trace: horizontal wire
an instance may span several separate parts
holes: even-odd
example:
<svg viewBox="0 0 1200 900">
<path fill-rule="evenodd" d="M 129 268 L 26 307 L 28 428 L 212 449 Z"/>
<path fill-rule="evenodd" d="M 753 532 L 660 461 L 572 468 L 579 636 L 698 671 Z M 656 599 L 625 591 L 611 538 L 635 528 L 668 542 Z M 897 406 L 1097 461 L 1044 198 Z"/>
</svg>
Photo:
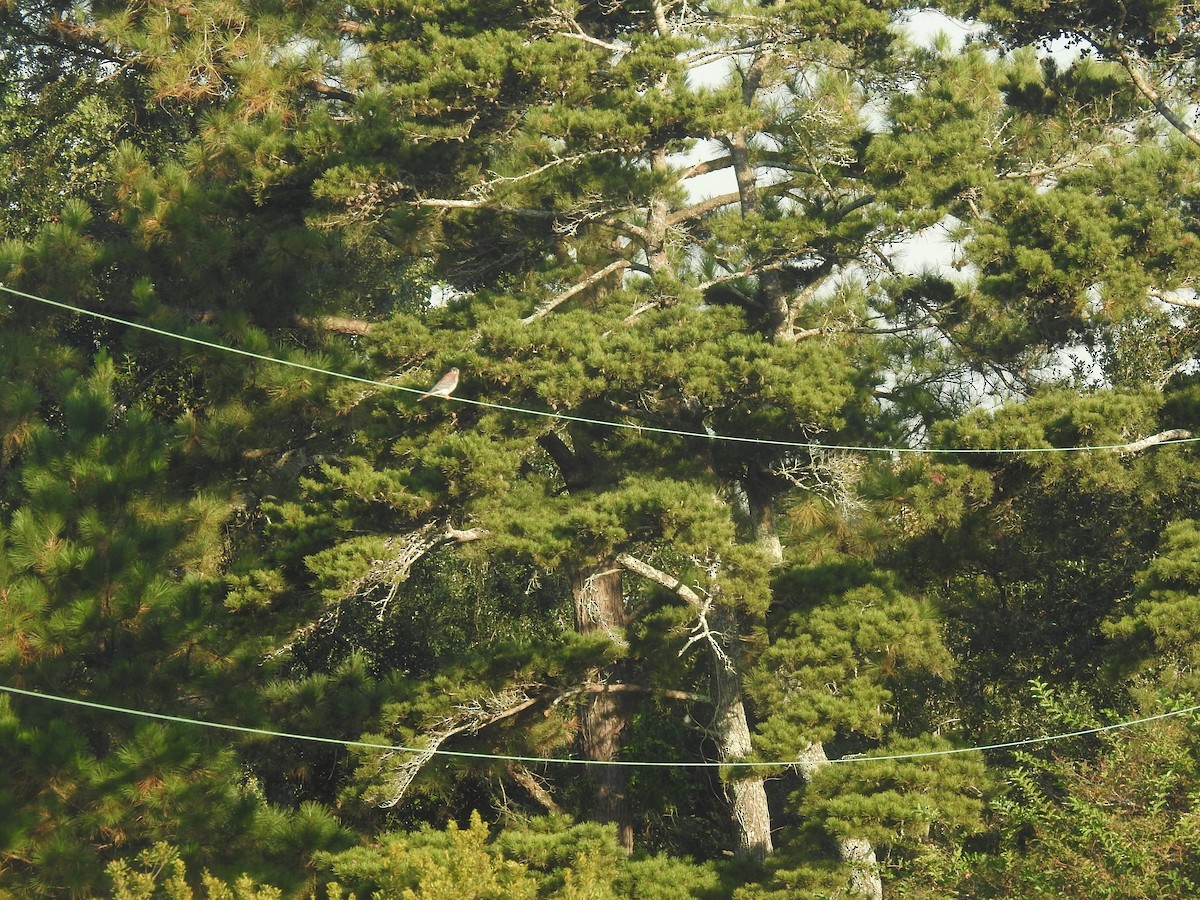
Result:
<svg viewBox="0 0 1200 900">
<path fill-rule="evenodd" d="M 801 449 L 872 453 L 954 454 L 958 455 L 987 454 L 1065 453 L 1099 451 L 1119 451 L 1129 447 L 1129 443 L 1062 447 L 957 448 L 886 447 L 785 440 L 677 429 L 633 423 L 598 419 L 466 398 L 451 395 L 443 399 L 484 408 L 566 422 L 642 432 L 715 441 Z M 70 312 L 213 350 L 371 386 L 421 395 L 426 391 L 267 355 L 175 332 L 39 296 L 0 284 L 0 290 L 9 294 Z M 1199 436 L 1158 441 L 1155 446 L 1200 442 Z"/>
<path fill-rule="evenodd" d="M 250 727 L 159 713 L 0 685 L 0 692 L 107 712 L 168 722 L 274 738 L 343 746 L 347 748 L 368 749 L 456 758 L 537 764 L 592 766 L 695 768 L 782 768 L 809 764 L 803 761 L 740 761 L 718 762 L 626 760 L 588 760 L 419 748 L 393 744 L 360 741 Z M 829 760 L 830 764 L 901 761 L 1022 747 L 1118 730 L 1200 711 L 1200 704 L 1132 720 L 1065 733 L 977 746 L 881 755 L 855 755 Z"/>
</svg>

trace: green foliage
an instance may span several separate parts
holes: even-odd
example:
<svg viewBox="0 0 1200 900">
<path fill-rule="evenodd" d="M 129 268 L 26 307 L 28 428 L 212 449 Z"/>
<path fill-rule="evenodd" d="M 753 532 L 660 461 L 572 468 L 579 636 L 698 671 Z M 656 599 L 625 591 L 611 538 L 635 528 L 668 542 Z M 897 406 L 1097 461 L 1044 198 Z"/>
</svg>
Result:
<svg viewBox="0 0 1200 900">
<path fill-rule="evenodd" d="M 105 863 L 119 897 L 265 897 L 316 892 L 409 897 L 836 896 L 850 889 L 848 850 L 870 844 L 894 893 L 1116 895 L 1194 893 L 1192 747 L 1172 722 L 1141 745 L 1122 736 L 1079 740 L 1012 760 L 953 754 L 813 767 L 805 784 L 786 771 L 761 812 L 776 855 L 712 868 L 753 827 L 725 802 L 756 777 L 721 784 L 708 771 L 636 772 L 621 789 L 637 844 L 677 855 L 626 857 L 614 828 L 529 811 L 594 812 L 596 773 L 432 757 L 438 747 L 542 758 L 580 753 L 604 693 L 615 757 L 690 760 L 908 754 L 1097 721 L 1156 690 L 1195 692 L 1196 475 L 1190 450 L 1133 443 L 1194 421 L 1197 327 L 1196 136 L 1170 111 L 1195 105 L 1193 12 L 1185 4 L 944 3 L 983 18 L 1012 53 L 907 47 L 897 34 L 901 3 L 850 0 L 660 4 L 402 2 L 360 5 L 203 0 L 148 6 L 107 1 L 73 7 L 0 4 L 0 280 L 47 296 L 310 369 L 227 355 L 10 299 L 0 307 L 0 671 L 4 682 L 132 707 L 431 751 L 419 753 L 243 738 L 233 746 L 203 731 L 74 710 L 50 718 L 33 698 L 0 698 L 6 783 L 0 789 L 0 861 L 21 895 L 96 894 Z M 455 403 L 359 383 L 327 384 L 314 367 L 421 389 L 452 365 L 462 376 Z M 934 233 L 946 235 L 951 264 L 919 273 L 903 248 Z M 590 623 L 589 588 L 600 575 L 620 582 L 609 622 Z M 1065 37 L 1096 53 L 1065 65 L 1020 45 Z M 831 446 L 979 450 L 889 458 Z"/>
<path fill-rule="evenodd" d="M 428 828 L 411 834 L 387 834 L 376 844 L 334 855 L 321 855 L 321 864 L 343 884 L 354 887 L 364 895 L 410 898 L 557 898 L 571 900 L 618 898 L 631 896 L 653 898 L 702 896 L 717 885 L 711 869 L 661 857 L 626 859 L 613 829 L 551 817 L 534 820 L 526 825 L 511 824 L 496 840 L 489 840 L 489 830 L 476 812 L 465 829 L 451 822 L 444 831 Z"/>
<path fill-rule="evenodd" d="M 1194 694 L 1200 686 L 1195 680 L 1196 616 L 1197 579 L 1200 575 L 1200 534 L 1195 520 L 1186 519 L 1171 523 L 1163 534 L 1157 554 L 1138 575 L 1133 607 L 1104 624 L 1106 633 L 1117 641 L 1120 654 L 1114 654 L 1114 664 L 1123 669 L 1139 669 L 1154 676 L 1163 686 L 1174 693 Z"/>
<path fill-rule="evenodd" d="M 175 848 L 165 843 L 161 842 L 139 853 L 132 865 L 127 859 L 115 860 L 107 866 L 107 873 L 113 884 L 111 900 L 216 900 L 279 900 L 285 895 L 279 888 L 257 882 L 248 875 L 240 876 L 231 884 L 216 877 L 206 870 L 201 875 L 199 893 L 195 891 L 187 876 L 187 867 Z M 325 885 L 325 891 L 308 895 L 314 900 L 320 897 L 329 900 L 355 900 L 355 894 L 344 894 L 336 883 Z"/>
<path fill-rule="evenodd" d="M 796 608 L 776 634 L 747 685 L 760 710 L 759 745 L 767 758 L 795 759 L 809 744 L 857 735 L 878 740 L 892 720 L 888 710 L 892 695 L 891 687 L 924 670 L 946 676 L 953 663 L 927 610 L 893 585 L 883 581 L 858 585 L 830 598 L 810 588 L 811 594 L 778 598 Z M 797 578 L 795 588 L 803 589 L 805 583 Z"/>
<path fill-rule="evenodd" d="M 1019 891 L 1028 895 L 1075 897 L 1185 896 L 1194 892 L 1200 875 L 1196 853 L 1196 757 L 1190 722 L 1162 721 L 1144 733 L 1120 732 L 1103 739 L 1103 753 L 1089 761 L 1054 756 L 1047 760 L 1022 754 L 1018 766 L 1009 772 L 1007 792 L 994 806 L 999 845 L 994 853 L 975 855 L 961 888 L 992 895 Z"/>
</svg>

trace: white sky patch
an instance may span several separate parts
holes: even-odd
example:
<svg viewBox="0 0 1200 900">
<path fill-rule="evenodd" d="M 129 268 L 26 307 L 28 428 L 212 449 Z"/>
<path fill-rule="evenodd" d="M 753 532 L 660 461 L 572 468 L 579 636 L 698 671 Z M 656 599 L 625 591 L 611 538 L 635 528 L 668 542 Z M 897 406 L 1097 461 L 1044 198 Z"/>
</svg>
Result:
<svg viewBox="0 0 1200 900">
<path fill-rule="evenodd" d="M 922 47 L 933 47 L 939 34 L 949 39 L 951 48 L 956 51 L 962 48 L 968 39 L 982 35 L 986 30 L 986 26 L 978 23 L 968 23 L 934 10 L 916 10 L 901 15 L 897 21 L 898 29 L 906 34 L 913 44 Z"/>
</svg>

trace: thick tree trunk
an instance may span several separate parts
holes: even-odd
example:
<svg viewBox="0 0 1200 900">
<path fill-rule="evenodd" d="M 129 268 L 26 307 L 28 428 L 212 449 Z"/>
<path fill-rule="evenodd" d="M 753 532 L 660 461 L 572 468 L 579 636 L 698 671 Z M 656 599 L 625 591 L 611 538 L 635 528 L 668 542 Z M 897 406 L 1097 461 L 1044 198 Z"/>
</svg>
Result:
<svg viewBox="0 0 1200 900">
<path fill-rule="evenodd" d="M 713 648 L 713 699 L 715 708 L 712 729 L 721 761 L 737 761 L 749 758 L 752 752 L 751 733 L 744 703 L 741 680 L 736 661 L 738 637 L 735 616 L 714 611 L 712 626 L 725 637 L 713 637 L 723 645 L 724 658 Z M 739 830 L 739 854 L 763 861 L 772 851 L 771 815 L 766 795 L 764 779 L 752 770 L 732 772 L 727 783 L 734 818 Z"/>
<path fill-rule="evenodd" d="M 839 841 L 839 854 L 851 867 L 851 889 L 855 895 L 873 900 L 882 900 L 882 883 L 876 853 L 871 843 L 866 839 L 850 837 Z M 775 524 L 773 510 L 770 499 L 758 486 L 747 481 L 744 488 L 756 542 L 772 562 L 777 566 L 783 562 L 782 546 Z M 818 742 L 809 746 L 802 756 L 799 768 L 806 782 L 822 767 L 830 764 L 822 744 Z"/>
<path fill-rule="evenodd" d="M 722 761 L 732 762 L 747 759 L 752 752 L 751 735 L 738 667 L 739 641 L 736 618 L 731 610 L 713 607 L 711 597 L 707 600 L 696 591 L 676 578 L 629 554 L 620 554 L 617 561 L 620 565 L 674 592 L 692 608 L 698 619 L 692 642 L 707 642 L 713 661 L 712 696 L 714 715 L 710 730 Z M 736 772 L 728 783 L 733 816 L 739 835 L 739 854 L 763 860 L 772 850 L 771 819 L 763 779 L 753 773 Z"/>
<path fill-rule="evenodd" d="M 883 900 L 882 880 L 875 850 L 870 842 L 861 838 L 849 837 L 839 840 L 839 856 L 851 867 L 850 888 L 855 896 L 872 900 Z M 810 782 L 818 770 L 831 764 L 821 742 L 810 744 L 799 760 L 798 769 L 806 782 Z"/>
<path fill-rule="evenodd" d="M 621 568 L 613 559 L 605 559 L 597 566 L 577 571 L 571 579 L 577 630 L 582 634 L 604 632 L 614 640 L 623 643 L 627 617 L 623 599 Z M 622 745 L 628 716 L 627 699 L 621 693 L 597 692 L 587 696 L 581 722 L 581 741 L 585 758 L 599 762 L 616 760 Z M 597 788 L 595 818 L 616 824 L 620 839 L 627 852 L 633 852 L 633 835 L 632 816 L 628 793 L 628 770 L 621 766 L 599 765 L 591 767 Z M 601 670 L 593 674 L 598 679 L 610 677 L 614 672 Z"/>
</svg>

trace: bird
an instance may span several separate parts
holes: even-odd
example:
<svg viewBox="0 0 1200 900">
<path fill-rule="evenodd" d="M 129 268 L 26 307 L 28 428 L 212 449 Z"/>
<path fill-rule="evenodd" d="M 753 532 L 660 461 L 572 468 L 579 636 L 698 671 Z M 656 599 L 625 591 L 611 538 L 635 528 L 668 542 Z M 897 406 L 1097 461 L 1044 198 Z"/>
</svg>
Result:
<svg viewBox="0 0 1200 900">
<path fill-rule="evenodd" d="M 429 397 L 448 398 L 458 385 L 459 379 L 459 368 L 451 368 L 426 392 L 417 398 L 417 402 L 425 399 Z"/>
</svg>

